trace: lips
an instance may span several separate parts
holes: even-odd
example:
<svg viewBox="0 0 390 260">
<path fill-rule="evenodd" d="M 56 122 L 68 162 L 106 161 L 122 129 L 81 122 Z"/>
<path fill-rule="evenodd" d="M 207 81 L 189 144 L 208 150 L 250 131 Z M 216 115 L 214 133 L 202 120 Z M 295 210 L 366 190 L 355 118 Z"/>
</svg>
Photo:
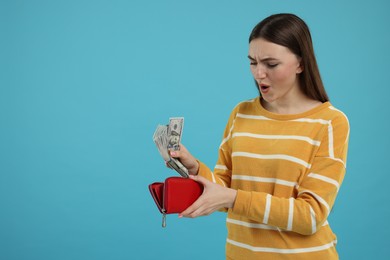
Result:
<svg viewBox="0 0 390 260">
<path fill-rule="evenodd" d="M 259 87 L 260 87 L 260 90 L 262 94 L 266 94 L 269 90 L 270 86 L 266 84 L 262 83 L 261 83 Z"/>
</svg>

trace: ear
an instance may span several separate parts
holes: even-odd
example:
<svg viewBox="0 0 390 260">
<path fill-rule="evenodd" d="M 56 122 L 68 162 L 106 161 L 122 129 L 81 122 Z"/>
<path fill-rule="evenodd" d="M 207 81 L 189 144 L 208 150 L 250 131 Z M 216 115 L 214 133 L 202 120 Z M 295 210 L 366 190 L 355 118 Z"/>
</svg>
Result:
<svg viewBox="0 0 390 260">
<path fill-rule="evenodd" d="M 296 73 L 299 74 L 303 72 L 304 68 L 302 63 L 302 59 L 300 59 L 298 65 L 297 70 L 296 68 Z"/>
</svg>

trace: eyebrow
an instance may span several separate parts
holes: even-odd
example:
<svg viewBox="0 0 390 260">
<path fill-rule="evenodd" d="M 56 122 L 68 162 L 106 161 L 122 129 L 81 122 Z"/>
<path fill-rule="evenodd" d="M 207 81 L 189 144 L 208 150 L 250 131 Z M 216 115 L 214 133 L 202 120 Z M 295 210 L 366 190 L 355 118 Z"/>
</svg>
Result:
<svg viewBox="0 0 390 260">
<path fill-rule="evenodd" d="M 269 57 L 259 60 L 262 62 L 271 61 L 276 61 L 277 59 Z M 249 55 L 248 54 L 248 58 L 253 61 L 256 61 L 256 59 L 252 57 Z"/>
</svg>

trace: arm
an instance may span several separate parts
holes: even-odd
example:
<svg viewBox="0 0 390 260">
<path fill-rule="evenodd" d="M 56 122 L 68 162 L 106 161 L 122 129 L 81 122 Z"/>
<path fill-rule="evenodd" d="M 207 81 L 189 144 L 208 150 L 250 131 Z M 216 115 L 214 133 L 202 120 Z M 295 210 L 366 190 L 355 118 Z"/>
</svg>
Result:
<svg viewBox="0 0 390 260">
<path fill-rule="evenodd" d="M 186 166 L 190 174 L 190 178 L 201 183 L 204 187 L 203 193 L 199 199 L 179 215 L 179 217 L 192 217 L 192 218 L 200 216 L 208 215 L 218 210 L 223 211 L 227 211 L 227 208 L 232 208 L 236 197 L 237 191 L 226 186 L 226 181 L 223 181 L 220 177 L 216 175 L 204 164 L 193 157 L 182 144 L 180 151 L 171 152 L 171 155 L 180 158 L 181 162 Z"/>
<path fill-rule="evenodd" d="M 311 167 L 300 183 L 297 196 L 294 198 L 284 198 L 273 196 L 269 194 L 261 192 L 254 192 L 238 190 L 236 200 L 232 211 L 236 214 L 242 215 L 257 222 L 277 227 L 286 230 L 302 234 L 309 235 L 314 233 L 325 223 L 335 201 L 339 189 L 344 177 L 348 143 L 349 127 L 347 119 L 343 116 L 339 116 L 332 121 L 322 139 L 321 144 L 316 153 L 311 163 Z"/>
<path fill-rule="evenodd" d="M 219 150 L 219 155 L 217 164 L 213 173 L 205 164 L 204 164 L 193 157 L 182 144 L 180 151 L 176 151 L 170 154 L 174 157 L 180 158 L 181 162 L 186 166 L 189 171 L 191 178 L 201 183 L 204 187 L 204 191 L 201 197 L 196 202 L 178 216 L 195 217 L 204 215 L 208 215 L 217 210 L 223 211 L 227 211 L 227 208 L 232 208 L 236 197 L 237 191 L 230 188 L 231 172 L 231 166 L 230 151 L 226 145 L 226 140 L 230 139 L 230 135 L 232 130 L 235 114 L 233 110 L 225 130 L 223 140 Z"/>
<path fill-rule="evenodd" d="M 234 122 L 237 111 L 237 106 L 231 113 L 223 135 L 223 139 L 219 149 L 219 155 L 217 163 L 213 172 L 204 164 L 198 160 L 188 151 L 184 145 L 180 144 L 180 150 L 170 152 L 171 156 L 175 158 L 179 158 L 182 163 L 188 170 L 190 175 L 199 175 L 204 177 L 214 183 L 217 183 L 225 187 L 230 187 L 231 171 L 232 164 L 231 161 L 231 150 L 229 145 L 232 129 L 234 126 Z"/>
</svg>

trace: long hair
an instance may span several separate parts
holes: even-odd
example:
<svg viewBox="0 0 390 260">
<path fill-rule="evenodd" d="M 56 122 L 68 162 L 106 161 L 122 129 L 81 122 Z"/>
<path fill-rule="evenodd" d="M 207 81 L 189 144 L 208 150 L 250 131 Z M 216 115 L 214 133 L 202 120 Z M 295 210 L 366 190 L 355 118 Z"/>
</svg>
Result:
<svg viewBox="0 0 390 260">
<path fill-rule="evenodd" d="M 293 14 L 283 13 L 269 16 L 256 25 L 252 31 L 249 38 L 249 43 L 255 39 L 261 38 L 267 41 L 286 47 L 299 58 L 301 58 L 301 65 L 303 69 L 299 76 L 300 86 L 304 94 L 313 99 L 323 102 L 330 101 L 324 87 L 320 74 L 314 52 L 311 35 L 307 24 L 300 18 Z"/>
</svg>

